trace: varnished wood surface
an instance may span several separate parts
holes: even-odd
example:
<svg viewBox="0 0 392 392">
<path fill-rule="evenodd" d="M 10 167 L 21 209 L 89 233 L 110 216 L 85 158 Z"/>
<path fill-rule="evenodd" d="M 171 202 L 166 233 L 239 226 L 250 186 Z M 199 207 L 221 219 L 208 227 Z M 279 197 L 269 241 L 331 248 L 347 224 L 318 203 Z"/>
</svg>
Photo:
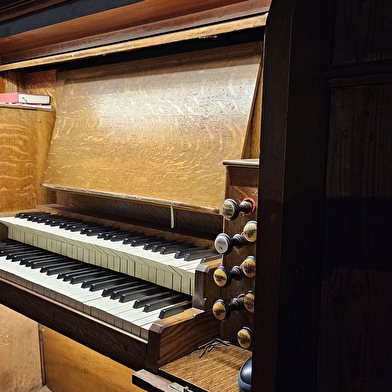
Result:
<svg viewBox="0 0 392 392">
<path fill-rule="evenodd" d="M 50 189 L 65 189 L 103 195 L 168 205 L 172 202 L 175 208 L 195 208 L 204 209 L 208 212 L 217 212 L 224 197 L 224 168 L 221 161 L 228 158 L 242 158 L 259 75 L 260 61 L 259 47 L 254 43 L 243 47 L 233 48 L 228 56 L 225 49 L 143 61 L 117 65 L 100 70 L 88 70 L 70 75 L 64 88 L 62 101 L 58 108 L 56 122 L 49 154 L 44 183 Z"/>
<path fill-rule="evenodd" d="M 41 58 L 48 55 L 56 55 L 77 50 L 106 45 L 118 42 L 123 42 L 145 37 L 193 28 L 205 25 L 211 25 L 226 21 L 257 15 L 268 10 L 270 0 L 260 1 L 255 0 L 229 1 L 216 0 L 210 1 L 189 2 L 182 0 L 163 1 L 159 0 L 144 0 L 144 1 L 105 11 L 91 14 L 57 23 L 52 22 L 45 26 L 0 39 L 1 48 L 0 53 L 2 63 L 20 62 L 27 59 Z"/>
<path fill-rule="evenodd" d="M 252 375 L 252 384 L 260 387 L 265 392 L 284 392 L 288 391 L 315 392 L 318 387 L 318 369 L 320 282 L 323 249 L 325 189 L 330 92 L 326 80 L 326 69 L 331 66 L 334 18 L 334 6 L 331 2 L 274 0 L 271 6 L 266 30 L 263 77 L 262 127 L 258 214 L 257 275 L 255 281 L 255 306 L 254 325 L 255 329 L 253 355 L 255 370 Z"/>
<path fill-rule="evenodd" d="M 171 380 L 178 381 L 181 385 L 187 386 L 192 390 L 192 385 L 196 385 L 206 391 L 213 392 L 239 392 L 238 383 L 238 373 L 242 365 L 247 359 L 251 357 L 251 352 L 232 345 L 228 346 L 220 344 L 213 349 L 205 354 L 200 358 L 201 351 L 197 350 L 188 355 L 161 367 L 158 373 Z"/>
<path fill-rule="evenodd" d="M 390 61 L 392 58 L 392 47 L 391 42 L 388 38 L 391 32 L 391 28 L 390 21 L 392 17 L 392 10 L 388 1 L 371 1 L 357 8 L 357 3 L 353 0 L 345 0 L 337 2 L 336 21 L 335 26 L 336 36 L 338 39 L 334 41 L 334 48 L 333 57 L 334 65 L 358 65 L 380 61 L 381 62 Z"/>
<path fill-rule="evenodd" d="M 48 202 L 47 191 L 39 187 L 43 180 L 45 160 L 47 155 L 55 117 L 55 112 L 50 110 L 27 108 L 20 108 L 8 105 L 0 105 L 0 164 L 2 168 L 0 172 L 0 211 L 7 211 L 19 209 L 33 208 L 37 204 Z"/>
<path fill-rule="evenodd" d="M 391 355 L 389 326 L 392 321 L 392 312 L 389 305 L 392 300 L 392 273 L 390 263 L 392 252 L 390 237 L 392 232 L 391 195 L 392 160 L 390 152 L 392 147 L 391 127 L 392 121 L 392 84 L 338 88 L 333 90 L 329 154 L 330 164 L 328 174 L 325 257 L 322 290 L 322 309 L 320 366 L 321 386 L 323 391 L 341 391 L 350 390 L 380 392 L 389 391 L 392 385 L 390 377 L 390 361 Z M 354 115 L 347 116 L 348 111 Z"/>
<path fill-rule="evenodd" d="M 120 364 L 103 355 L 84 346 L 48 328 L 42 328 L 43 343 L 44 365 L 46 380 L 46 386 L 53 392 L 108 392 L 140 392 L 143 390 L 132 384 L 132 374 L 135 372 L 130 368 Z"/>
<path fill-rule="evenodd" d="M 17 391 L 26 392 L 34 390 L 41 387 L 43 382 L 41 368 L 41 358 L 39 334 L 39 328 L 37 323 L 19 314 L 4 306 L 0 305 L 0 390 L 6 392 Z"/>
<path fill-rule="evenodd" d="M 52 65 L 53 66 L 74 61 L 87 60 L 115 54 L 131 52 L 152 47 L 161 46 L 170 43 L 180 43 L 197 39 L 210 39 L 222 35 L 259 28 L 265 25 L 267 16 L 266 13 L 240 20 L 236 20 L 184 30 L 169 32 L 164 34 L 138 38 L 134 40 L 109 44 L 91 48 L 77 48 L 77 50 L 57 54 L 39 55 L 34 49 L 32 55 L 37 57 L 26 59 L 15 58 L 9 59 L 10 63 L 0 65 L 0 71 L 6 71 Z M 28 56 L 25 52 L 22 56 Z M 115 35 L 111 33 L 110 37 Z"/>
</svg>

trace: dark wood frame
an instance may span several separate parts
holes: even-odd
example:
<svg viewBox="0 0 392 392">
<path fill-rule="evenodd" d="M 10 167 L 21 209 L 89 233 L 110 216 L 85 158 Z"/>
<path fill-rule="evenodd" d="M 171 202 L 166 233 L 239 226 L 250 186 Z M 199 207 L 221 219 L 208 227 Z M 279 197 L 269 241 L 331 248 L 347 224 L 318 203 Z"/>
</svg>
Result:
<svg viewBox="0 0 392 392">
<path fill-rule="evenodd" d="M 325 73 L 331 64 L 331 59 L 334 6 L 333 2 L 276 0 L 272 3 L 266 27 L 263 90 L 261 153 L 259 186 L 257 270 L 253 359 L 253 386 L 262 386 L 263 391 L 306 391 L 313 392 L 317 389 L 318 342 L 321 267 L 322 263 L 324 207 L 328 138 L 329 92 Z"/>
</svg>

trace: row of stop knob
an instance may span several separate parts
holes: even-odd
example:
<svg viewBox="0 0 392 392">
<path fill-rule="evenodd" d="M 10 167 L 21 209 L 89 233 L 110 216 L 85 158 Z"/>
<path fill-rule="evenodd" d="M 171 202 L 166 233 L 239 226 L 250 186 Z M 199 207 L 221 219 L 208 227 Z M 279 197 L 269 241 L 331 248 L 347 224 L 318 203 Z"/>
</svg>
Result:
<svg viewBox="0 0 392 392">
<path fill-rule="evenodd" d="M 254 220 L 249 220 L 243 228 L 242 232 L 231 237 L 225 233 L 220 233 L 216 238 L 214 244 L 216 251 L 223 255 L 227 255 L 235 248 L 241 248 L 245 246 L 255 244 L 257 237 L 257 222 Z M 253 256 L 248 256 L 239 264 L 229 269 L 221 264 L 214 272 L 213 278 L 215 282 L 219 287 L 224 288 L 230 285 L 233 280 L 239 280 L 245 278 L 254 278 L 256 274 L 256 258 Z M 237 313 L 244 309 L 253 314 L 254 312 L 254 290 L 249 291 L 234 298 L 227 302 L 222 299 L 216 300 L 213 305 L 212 311 L 215 318 L 220 321 L 224 321 L 228 319 L 233 312 Z M 234 220 L 240 215 L 248 215 L 255 211 L 256 207 L 254 200 L 250 198 L 246 198 L 242 202 L 238 202 L 233 199 L 227 199 L 223 202 L 221 210 L 223 217 L 227 220 Z M 253 335 L 250 327 L 244 326 L 237 332 L 237 340 L 239 345 L 244 348 L 248 349 L 252 346 Z"/>
</svg>

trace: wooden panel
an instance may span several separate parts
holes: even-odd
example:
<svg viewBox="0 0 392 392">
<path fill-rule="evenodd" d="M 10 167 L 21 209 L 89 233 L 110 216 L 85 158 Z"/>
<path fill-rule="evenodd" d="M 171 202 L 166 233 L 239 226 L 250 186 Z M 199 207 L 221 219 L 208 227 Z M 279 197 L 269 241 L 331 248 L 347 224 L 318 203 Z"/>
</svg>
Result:
<svg viewBox="0 0 392 392">
<path fill-rule="evenodd" d="M 291 391 L 312 392 L 317 391 L 318 379 L 318 338 L 320 278 L 322 260 L 326 165 L 330 92 L 324 72 L 330 67 L 334 12 L 334 2 L 318 1 L 273 0 L 266 28 L 263 79 L 262 135 L 258 200 L 258 235 L 257 252 L 258 262 L 255 292 L 256 296 L 254 322 L 255 333 L 253 354 L 254 368 L 252 383 L 266 392 L 282 392 Z"/>
<path fill-rule="evenodd" d="M 1 305 L 0 307 L 0 391 L 13 391 L 28 392 L 38 387 L 42 386 L 40 344 L 39 341 L 38 324 L 31 320 Z"/>
<path fill-rule="evenodd" d="M 143 390 L 132 384 L 132 378 L 133 370 L 118 363 L 90 349 L 47 328 L 43 328 L 42 337 L 43 335 L 44 361 L 46 379 L 46 383 L 50 390 L 54 392 L 68 391 L 79 392 L 93 391 L 96 392 L 119 391 L 126 392 L 138 392 Z"/>
<path fill-rule="evenodd" d="M 390 38 L 392 33 L 392 25 L 390 22 L 392 18 L 392 9 L 388 1 L 379 0 L 363 2 L 358 2 L 354 0 L 346 0 L 336 2 L 337 7 L 335 29 L 336 38 L 334 42 L 334 65 L 351 64 L 358 64 L 366 62 L 392 60 L 392 42 Z"/>
<path fill-rule="evenodd" d="M 0 38 L 0 49 L 1 63 L 8 63 L 30 58 L 34 58 L 105 45 L 117 42 L 123 42 L 149 36 L 188 29 L 199 26 L 215 24 L 221 22 L 259 14 L 268 10 L 270 0 L 214 0 L 191 2 L 184 0 L 145 0 L 140 2 L 77 18 L 74 17 L 61 23 L 52 22 L 47 26 Z M 37 15 L 26 16 L 26 22 L 19 21 L 22 25 L 27 25 L 36 19 Z M 79 6 L 72 1 L 72 6 L 77 8 Z M 8 30 L 14 28 L 11 23 Z M 38 48 L 36 42 L 40 43 Z"/>
<path fill-rule="evenodd" d="M 27 72 L 23 73 L 24 81 L 24 87 L 23 91 L 33 94 L 42 94 L 50 96 L 50 103 L 53 109 L 56 109 L 57 103 L 58 90 L 60 90 L 57 80 L 57 70 L 43 70 L 45 71 L 33 72 Z"/>
<path fill-rule="evenodd" d="M 1 162 L 0 175 L 0 211 L 11 211 L 19 209 L 32 208 L 38 204 L 48 202 L 47 191 L 39 187 L 43 178 L 44 166 L 47 154 L 55 116 L 55 112 L 50 110 L 34 109 L 22 109 L 0 105 L 0 120 L 1 126 L 0 135 L 0 158 Z"/>
<path fill-rule="evenodd" d="M 390 326 L 392 319 L 390 304 L 392 300 L 392 272 L 391 268 L 392 248 L 390 238 L 392 231 L 391 185 L 392 171 L 392 136 L 390 131 L 392 124 L 392 84 L 387 85 L 361 86 L 333 90 L 330 138 L 326 220 L 325 228 L 326 232 L 321 314 L 320 383 L 322 391 L 359 391 L 385 392 L 391 389 L 391 365 L 392 349 L 390 343 Z"/>
<path fill-rule="evenodd" d="M 225 49 L 188 54 L 118 65 L 99 70 L 95 74 L 90 70 L 78 75 L 72 74 L 64 87 L 62 102 L 58 109 L 56 124 L 49 154 L 45 183 L 58 189 L 78 190 L 116 195 L 121 198 L 175 205 L 179 207 L 197 206 L 208 211 L 218 210 L 224 195 L 224 168 L 221 162 L 227 158 L 242 158 L 260 67 L 260 57 L 258 45 L 250 44 L 240 48 L 232 48 L 229 58 Z"/>
</svg>

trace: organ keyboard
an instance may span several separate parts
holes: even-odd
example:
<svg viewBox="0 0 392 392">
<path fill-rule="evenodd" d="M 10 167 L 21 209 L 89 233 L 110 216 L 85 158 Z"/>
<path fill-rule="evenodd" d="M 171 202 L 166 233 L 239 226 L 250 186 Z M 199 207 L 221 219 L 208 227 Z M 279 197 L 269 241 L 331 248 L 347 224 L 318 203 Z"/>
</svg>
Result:
<svg viewBox="0 0 392 392">
<path fill-rule="evenodd" d="M 0 241 L 0 276 L 21 286 L 85 313 L 148 340 L 148 331 L 154 321 L 179 312 L 191 306 L 191 297 L 141 280 L 100 267 L 91 265 L 66 257 L 60 256 L 50 252 L 12 240 Z"/>
<path fill-rule="evenodd" d="M 121 222 L 112 221 L 110 225 L 84 218 L 61 214 L 49 208 L 50 212 L 38 211 L 18 213 L 14 216 L 0 217 L 0 224 L 7 234 L 0 237 L 0 296 L 3 303 L 33 319 L 70 337 L 134 369 L 145 367 L 156 370 L 161 364 L 186 353 L 205 340 L 218 334 L 217 324 L 211 320 L 211 316 L 206 293 L 214 269 L 219 263 L 219 255 L 203 241 L 199 246 L 189 241 L 182 241 L 177 238 L 168 239 L 132 228 L 125 228 Z M 185 342 L 179 347 L 176 340 L 182 337 Z"/>
<path fill-rule="evenodd" d="M 194 289 L 194 275 L 197 264 L 208 259 L 218 258 L 219 254 L 215 251 L 204 246 L 200 247 L 176 241 L 171 241 L 137 232 L 124 231 L 118 228 L 104 226 L 100 224 L 73 219 L 48 213 L 26 213 L 11 217 L 0 218 L 0 222 L 8 226 L 8 237 L 12 239 L 85 262 L 149 281 L 185 294 L 193 295 Z"/>
</svg>

